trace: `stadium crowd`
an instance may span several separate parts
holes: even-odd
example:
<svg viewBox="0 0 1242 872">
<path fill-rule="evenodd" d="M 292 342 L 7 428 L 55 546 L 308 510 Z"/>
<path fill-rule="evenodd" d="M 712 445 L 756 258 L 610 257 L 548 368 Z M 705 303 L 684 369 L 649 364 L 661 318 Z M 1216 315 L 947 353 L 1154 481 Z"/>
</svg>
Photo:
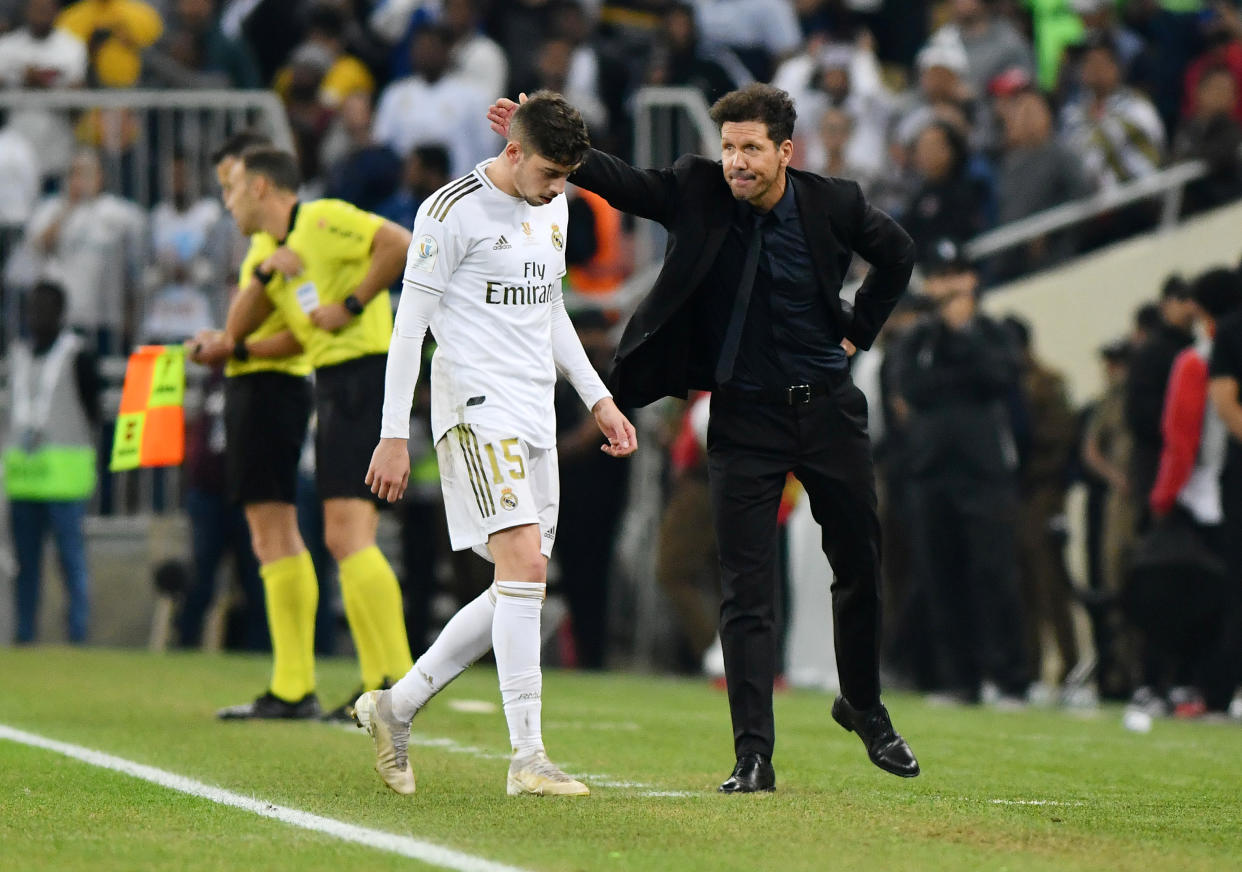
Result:
<svg viewBox="0 0 1242 872">
<path fill-rule="evenodd" d="M 302 198 L 337 197 L 410 228 L 421 199 L 500 149 L 484 115 L 494 97 L 545 88 L 560 92 L 583 113 L 598 148 L 631 157 L 634 93 L 646 84 L 696 88 L 708 102 L 754 80 L 787 89 L 798 109 L 794 165 L 859 181 L 870 200 L 899 220 L 916 242 L 923 286 L 890 319 L 881 348 L 855 360 L 855 378 L 868 394 L 884 493 L 886 660 L 896 680 L 955 702 L 1021 704 L 1048 661 L 1060 694 L 1090 672 L 1071 620 L 1079 605 L 1090 613 L 1100 693 L 1152 711 L 1227 711 L 1241 675 L 1239 593 L 1223 580 L 1241 578 L 1242 507 L 1230 478 L 1242 475 L 1242 424 L 1208 397 L 1208 381 L 1238 379 L 1242 277 L 1226 270 L 1166 281 L 1158 301 L 1138 312 L 1133 333 L 1100 351 L 1109 390 L 1086 410 L 1072 408 L 1054 363 L 1036 359 L 1025 323 L 989 321 L 974 308 L 980 290 L 1155 226 L 1149 203 L 1119 208 L 976 265 L 962 247 L 985 230 L 1146 177 L 1178 161 L 1205 160 L 1209 172 L 1187 187 L 1183 213 L 1207 210 L 1242 197 L 1242 14 L 1237 3 L 1190 0 L 695 0 L 385 0 L 376 3 L 267 0 L 0 0 L 0 88 L 272 89 L 283 101 L 303 179 Z M 205 174 L 177 148 L 157 167 L 154 203 L 125 182 L 109 185 L 109 167 L 137 160 L 126 116 L 22 107 L 0 115 L 0 238 L 5 312 L 47 318 L 48 306 L 84 337 L 78 371 L 137 342 L 178 342 L 222 321 L 243 244 Z M 559 654 L 564 663 L 598 669 L 610 662 L 609 597 L 599 563 L 615 544 L 626 502 L 623 466 L 600 461 L 597 435 L 568 397 L 559 421 L 563 491 L 558 571 L 570 613 Z M 655 575 L 679 624 L 678 650 L 664 665 L 696 671 L 712 647 L 718 607 L 702 450 L 705 403 L 668 412 L 661 447 L 668 455 Z M 222 499 L 218 377 L 211 376 L 190 434 L 184 493 L 175 498 L 192 516 L 196 551 L 178 624 L 183 644 L 197 644 L 222 552 L 234 550 L 248 612 L 232 642 L 263 648 L 262 591 L 239 517 Z M 634 269 L 629 225 L 595 196 L 572 190 L 567 254 L 583 343 L 602 372 L 611 357 L 608 296 Z M 446 559 L 433 449 L 416 441 L 414 484 L 399 511 L 409 638 L 420 649 L 433 628 L 437 569 Z M 30 517 L 13 497 L 13 536 L 28 555 L 51 525 L 79 597 L 70 638 L 86 639 L 82 536 L 60 535 L 74 519 Z M 1088 484 L 1089 577 L 1072 583 L 1064 565 L 1065 491 L 1076 480 Z M 99 384 L 85 375 L 76 382 L 93 440 L 105 457 L 112 424 L 97 412 Z M 38 580 L 25 563 L 18 581 L 20 642 L 33 640 Z M 454 555 L 451 592 L 463 601 L 483 586 L 471 562 Z M 305 533 L 330 583 L 322 533 Z M 335 650 L 330 614 L 321 630 L 321 650 Z M 1169 593 L 1171 571 L 1200 586 Z M 106 475 L 96 507 L 114 510 Z"/>
</svg>

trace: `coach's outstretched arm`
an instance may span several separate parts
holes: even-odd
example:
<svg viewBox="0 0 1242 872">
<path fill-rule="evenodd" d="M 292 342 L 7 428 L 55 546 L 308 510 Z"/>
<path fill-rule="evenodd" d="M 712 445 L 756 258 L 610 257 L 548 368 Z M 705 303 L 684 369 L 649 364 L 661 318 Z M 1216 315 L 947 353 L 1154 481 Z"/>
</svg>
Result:
<svg viewBox="0 0 1242 872">
<path fill-rule="evenodd" d="M 411 408 L 421 366 L 423 339 L 441 299 L 439 295 L 407 285 L 400 299 L 387 359 L 380 441 L 375 449 L 365 480 L 372 493 L 391 503 L 401 498 L 408 484 L 410 468 L 407 446 Z"/>
<path fill-rule="evenodd" d="M 614 209 L 664 224 L 671 219 L 677 204 L 675 171 L 671 169 L 639 169 L 614 156 L 592 148 L 584 162 L 568 177 L 571 183 L 604 197 Z M 510 119 L 519 104 L 502 96 L 489 108 L 487 116 L 493 131 L 507 139 Z M 518 101 L 525 102 L 527 95 L 521 94 Z"/>
</svg>

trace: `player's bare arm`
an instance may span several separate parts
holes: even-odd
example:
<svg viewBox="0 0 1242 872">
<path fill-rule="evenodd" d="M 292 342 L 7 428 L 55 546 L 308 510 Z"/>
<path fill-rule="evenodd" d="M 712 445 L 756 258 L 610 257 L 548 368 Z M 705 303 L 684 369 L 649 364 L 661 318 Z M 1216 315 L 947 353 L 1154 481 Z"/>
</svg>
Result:
<svg viewBox="0 0 1242 872">
<path fill-rule="evenodd" d="M 606 397 L 599 400 L 592 409 L 592 413 L 601 432 L 608 440 L 608 444 L 600 446 L 602 451 L 610 456 L 618 458 L 631 456 L 639 447 L 635 428 L 625 415 L 620 411 L 611 397 Z"/>
<path fill-rule="evenodd" d="M 370 268 L 352 295 L 363 307 L 401 276 L 411 239 L 409 231 L 391 221 L 386 221 L 377 230 L 372 241 Z M 347 325 L 355 317 L 343 302 L 334 302 L 321 305 L 309 313 L 310 321 L 322 330 L 335 331 Z"/>
<path fill-rule="evenodd" d="M 406 439 L 395 437 L 382 438 L 375 448 L 365 481 L 375 495 L 384 500 L 393 503 L 401 499 L 408 484 L 410 472 L 410 464 Z"/>
</svg>

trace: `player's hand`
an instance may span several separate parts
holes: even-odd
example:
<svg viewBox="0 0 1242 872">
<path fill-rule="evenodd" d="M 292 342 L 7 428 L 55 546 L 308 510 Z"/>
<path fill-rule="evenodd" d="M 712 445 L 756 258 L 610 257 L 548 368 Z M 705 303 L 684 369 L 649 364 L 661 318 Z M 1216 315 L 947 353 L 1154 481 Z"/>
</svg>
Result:
<svg viewBox="0 0 1242 872">
<path fill-rule="evenodd" d="M 364 482 L 376 496 L 390 503 L 394 503 L 401 499 L 407 487 L 410 473 L 410 463 L 407 451 L 407 440 L 400 438 L 382 438 L 375 449 Z"/>
<path fill-rule="evenodd" d="M 343 302 L 321 304 L 309 313 L 309 318 L 315 326 L 327 331 L 336 331 L 347 325 L 354 317 L 345 306 Z"/>
<path fill-rule="evenodd" d="M 608 444 L 601 446 L 601 451 L 613 457 L 626 457 L 633 454 L 639 446 L 635 429 L 631 423 L 617 407 L 612 398 L 606 397 L 596 403 L 592 411 L 596 422 L 600 430 L 608 440 Z"/>
<path fill-rule="evenodd" d="M 299 275 L 303 270 L 303 263 L 301 257 L 291 249 L 286 246 L 281 246 L 262 262 L 260 268 L 262 272 L 277 271 L 287 277 Z"/>
<path fill-rule="evenodd" d="M 502 137 L 507 138 L 510 124 L 513 114 L 521 103 L 525 103 L 529 97 L 524 93 L 520 93 L 518 103 L 504 97 L 498 98 L 487 111 L 487 118 L 493 131 Z"/>
<path fill-rule="evenodd" d="M 211 366 L 217 366 L 227 361 L 232 352 L 233 345 L 225 331 L 210 329 L 201 331 L 185 343 L 191 360 L 202 365 Z"/>
<path fill-rule="evenodd" d="M 840 345 L 845 351 L 848 357 L 853 357 L 857 352 L 857 348 L 854 343 L 847 338 L 842 338 Z"/>
</svg>

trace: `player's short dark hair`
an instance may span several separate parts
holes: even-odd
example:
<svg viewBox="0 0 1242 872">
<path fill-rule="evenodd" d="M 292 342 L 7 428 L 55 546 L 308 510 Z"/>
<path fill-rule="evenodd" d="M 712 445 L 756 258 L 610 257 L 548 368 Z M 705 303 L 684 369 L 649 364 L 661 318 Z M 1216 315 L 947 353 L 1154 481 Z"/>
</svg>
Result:
<svg viewBox="0 0 1242 872">
<path fill-rule="evenodd" d="M 586 125 L 579 112 L 559 94 L 544 89 L 536 92 L 514 112 L 510 126 L 510 138 L 548 160 L 565 167 L 578 167 L 584 160 L 591 143 Z"/>
<path fill-rule="evenodd" d="M 258 174 L 266 178 L 281 190 L 296 191 L 301 181 L 296 158 L 290 153 L 271 146 L 255 146 L 245 150 L 241 156 L 246 172 Z"/>
<path fill-rule="evenodd" d="M 271 140 L 266 136 L 254 130 L 243 130 L 233 134 L 209 156 L 213 165 L 218 164 L 226 158 L 239 158 L 248 148 L 271 145 Z"/>
<path fill-rule="evenodd" d="M 1242 290 L 1240 286 L 1238 274 L 1232 270 L 1223 268 L 1216 268 L 1207 271 L 1196 277 L 1191 286 L 1191 292 L 1196 302 L 1212 317 L 1220 318 L 1236 309 L 1242 300 Z"/>
<path fill-rule="evenodd" d="M 744 88 L 730 92 L 719 98 L 710 109 L 710 116 L 718 127 L 722 127 L 724 123 L 759 122 L 766 125 L 770 139 L 778 145 L 792 138 L 796 119 L 796 110 L 788 92 L 763 83 L 754 83 Z"/>
</svg>

